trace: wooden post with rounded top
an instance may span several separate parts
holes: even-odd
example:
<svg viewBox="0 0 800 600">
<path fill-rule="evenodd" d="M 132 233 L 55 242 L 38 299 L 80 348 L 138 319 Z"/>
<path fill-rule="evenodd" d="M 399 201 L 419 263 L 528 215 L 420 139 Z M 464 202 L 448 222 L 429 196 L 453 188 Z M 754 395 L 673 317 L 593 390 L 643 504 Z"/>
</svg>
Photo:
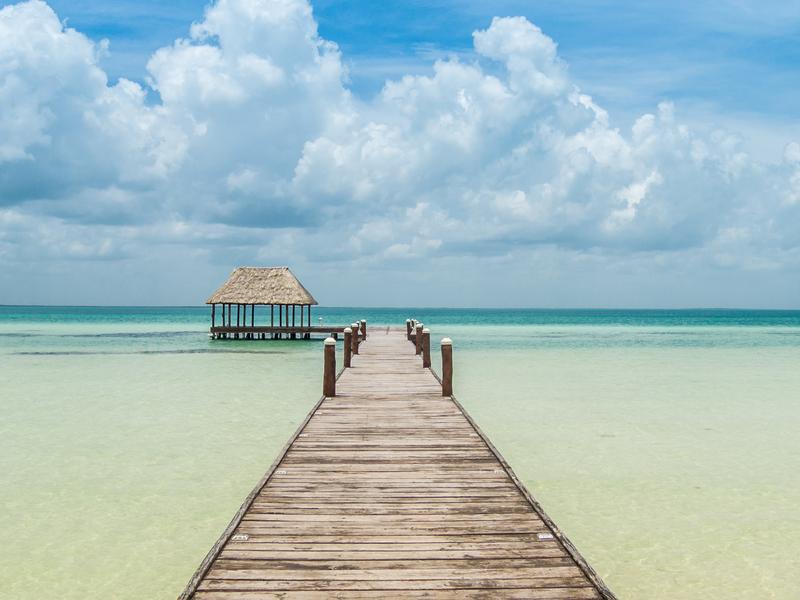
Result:
<svg viewBox="0 0 800 600">
<path fill-rule="evenodd" d="M 452 347 L 452 340 L 449 338 L 443 338 L 441 341 L 442 365 L 442 396 L 452 396 L 453 392 L 452 382 L 453 374 Z"/>
<path fill-rule="evenodd" d="M 412 328 L 411 323 L 411 319 L 407 319 L 406 321 L 406 325 L 407 339 L 411 341 L 411 330 Z"/>
<path fill-rule="evenodd" d="M 324 342 L 324 363 L 323 386 L 323 395 L 327 397 L 335 397 L 336 369 L 335 345 L 336 341 L 331 337 L 327 337 Z"/>
<path fill-rule="evenodd" d="M 367 338 L 367 324 L 366 320 L 361 320 L 360 322 L 360 326 L 361 334 L 364 340 L 368 339 Z"/>
<path fill-rule="evenodd" d="M 352 343 L 351 339 L 352 335 L 352 330 L 349 326 L 344 329 L 344 368 L 350 368 L 351 366 Z"/>
<path fill-rule="evenodd" d="M 352 333 L 351 336 L 351 342 L 352 346 L 351 347 L 353 355 L 359 355 L 359 336 L 358 332 L 359 328 L 359 324 L 354 322 L 351 326 Z"/>
<path fill-rule="evenodd" d="M 431 368 L 430 340 L 430 330 L 427 328 L 422 328 L 422 350 L 423 368 Z"/>
<path fill-rule="evenodd" d="M 415 350 L 417 355 L 420 355 L 422 352 L 422 338 L 423 324 L 421 323 L 417 323 L 415 329 Z"/>
</svg>

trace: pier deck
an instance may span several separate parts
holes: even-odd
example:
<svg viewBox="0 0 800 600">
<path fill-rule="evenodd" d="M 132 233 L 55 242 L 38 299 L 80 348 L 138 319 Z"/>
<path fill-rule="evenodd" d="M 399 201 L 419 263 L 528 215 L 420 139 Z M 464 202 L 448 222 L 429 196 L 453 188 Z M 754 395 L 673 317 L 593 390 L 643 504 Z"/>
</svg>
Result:
<svg viewBox="0 0 800 600">
<path fill-rule="evenodd" d="M 241 600 L 343 598 L 442 598 L 611 599 L 615 598 L 522 486 L 509 467 L 453 398 L 443 397 L 440 384 L 430 370 L 424 368 L 403 331 L 373 328 L 352 364 L 338 379 L 336 396 L 320 400 L 214 546 L 180 598 L 202 600 Z"/>
<path fill-rule="evenodd" d="M 221 338 L 230 336 L 239 339 L 268 339 L 274 336 L 288 336 L 304 338 L 310 338 L 312 334 L 325 336 L 332 335 L 336 337 L 344 331 L 345 325 L 337 326 L 265 326 L 231 325 L 229 326 L 212 326 L 209 331 L 211 336 L 215 338 Z"/>
</svg>

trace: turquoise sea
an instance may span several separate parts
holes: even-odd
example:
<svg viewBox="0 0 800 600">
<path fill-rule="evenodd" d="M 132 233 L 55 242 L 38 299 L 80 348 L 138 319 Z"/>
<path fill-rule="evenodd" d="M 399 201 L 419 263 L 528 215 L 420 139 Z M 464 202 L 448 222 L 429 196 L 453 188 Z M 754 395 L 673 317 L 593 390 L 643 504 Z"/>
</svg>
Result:
<svg viewBox="0 0 800 600">
<path fill-rule="evenodd" d="M 409 316 L 426 322 L 435 340 L 446 335 L 454 339 L 455 393 L 543 505 L 621 599 L 799 599 L 800 548 L 800 311 L 692 310 L 517 310 L 318 308 L 312 317 L 332 325 L 364 318 L 373 326 L 402 325 Z M 208 308 L 0 307 L 0 599 L 166 599 L 175 598 L 239 505 L 321 393 L 322 349 L 319 341 L 214 341 L 207 338 Z"/>
</svg>

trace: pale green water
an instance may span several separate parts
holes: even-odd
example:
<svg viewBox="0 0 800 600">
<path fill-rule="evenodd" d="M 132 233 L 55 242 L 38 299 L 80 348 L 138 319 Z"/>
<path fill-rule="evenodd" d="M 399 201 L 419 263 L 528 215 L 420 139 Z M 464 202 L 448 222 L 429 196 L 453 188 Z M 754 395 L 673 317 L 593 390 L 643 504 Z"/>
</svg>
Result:
<svg viewBox="0 0 800 600">
<path fill-rule="evenodd" d="M 622 599 L 799 598 L 795 577 L 800 571 L 800 441 L 800 313 L 729 313 L 568 312 L 417 311 L 437 333 L 455 338 L 456 393 L 547 510 Z M 204 335 L 206 312 L 192 309 L 0 309 L 0 597 L 12 599 L 174 598 L 292 431 L 319 396 L 321 347 L 315 342 L 212 343 Z M 329 322 L 348 322 L 362 315 L 372 322 L 403 321 L 408 311 L 342 309 L 319 312 Z"/>
</svg>

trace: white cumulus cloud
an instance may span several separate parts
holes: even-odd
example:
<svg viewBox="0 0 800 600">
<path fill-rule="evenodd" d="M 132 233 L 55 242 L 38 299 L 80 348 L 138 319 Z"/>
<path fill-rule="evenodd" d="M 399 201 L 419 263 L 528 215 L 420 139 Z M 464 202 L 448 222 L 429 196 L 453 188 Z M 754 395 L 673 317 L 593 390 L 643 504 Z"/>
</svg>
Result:
<svg viewBox="0 0 800 600">
<path fill-rule="evenodd" d="M 473 56 L 436 61 L 427 75 L 409 75 L 388 82 L 373 100 L 352 95 L 339 47 L 319 35 L 310 5 L 304 0 L 217 0 L 187 32 L 187 37 L 156 51 L 149 60 L 147 88 L 126 79 L 111 84 L 99 63 L 107 47 L 64 25 L 46 2 L 31 0 L 0 9 L 0 258 L 21 278 L 24 264 L 55 259 L 148 262 L 159 252 L 190 263 L 285 262 L 312 264 L 416 265 L 420 260 L 461 261 L 462 268 L 500 256 L 523 262 L 560 252 L 571 261 L 581 253 L 619 264 L 658 252 L 660 264 L 685 260 L 728 269 L 797 269 L 800 239 L 800 145 L 788 146 L 783 164 L 766 164 L 747 154 L 735 134 L 722 130 L 703 136 L 681 123 L 679 108 L 665 102 L 622 131 L 607 112 L 573 82 L 553 40 L 525 18 L 497 18 L 475 34 Z"/>
</svg>

